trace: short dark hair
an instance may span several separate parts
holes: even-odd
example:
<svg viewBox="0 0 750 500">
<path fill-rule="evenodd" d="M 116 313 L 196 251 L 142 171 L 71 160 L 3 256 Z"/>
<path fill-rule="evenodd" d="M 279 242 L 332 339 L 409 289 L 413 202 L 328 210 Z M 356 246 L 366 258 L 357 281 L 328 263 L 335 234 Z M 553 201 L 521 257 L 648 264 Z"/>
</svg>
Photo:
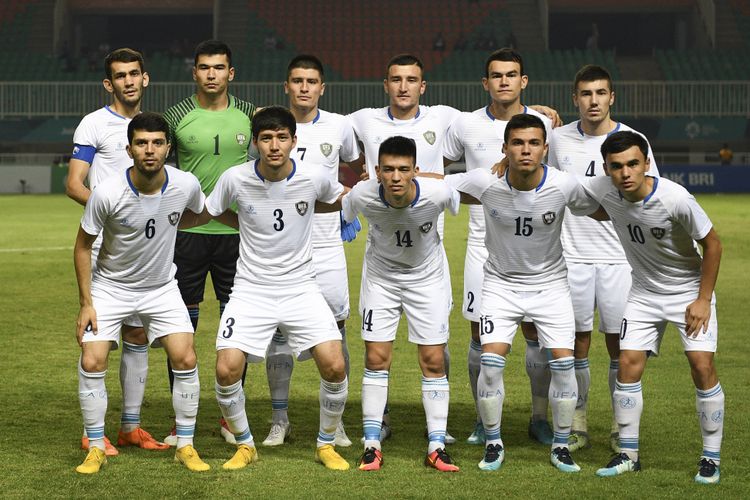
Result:
<svg viewBox="0 0 750 500">
<path fill-rule="evenodd" d="M 136 130 L 151 132 L 164 132 L 166 138 L 168 142 L 170 137 L 169 132 L 169 126 L 167 122 L 161 114 L 153 112 L 143 112 L 138 114 L 132 119 L 128 125 L 127 132 L 128 143 L 132 144 L 133 137 Z"/>
<path fill-rule="evenodd" d="M 507 145 L 511 130 L 531 128 L 538 128 L 542 130 L 544 140 L 546 143 L 547 137 L 546 128 L 542 120 L 538 117 L 531 114 L 521 113 L 513 116 L 506 125 L 504 133 L 504 141 Z"/>
<path fill-rule="evenodd" d="M 613 154 L 620 153 L 629 149 L 635 145 L 642 153 L 644 158 L 648 158 L 648 154 L 649 146 L 647 140 L 640 134 L 630 131 L 621 131 L 612 134 L 606 138 L 600 149 L 602 156 L 605 161 L 608 154 Z"/>
<path fill-rule="evenodd" d="M 577 94 L 577 87 L 580 82 L 591 82 L 599 80 L 607 80 L 610 91 L 614 90 L 613 89 L 610 73 L 603 67 L 598 65 L 588 64 L 580 68 L 575 76 L 573 88 L 573 93 Z"/>
<path fill-rule="evenodd" d="M 232 52 L 229 46 L 225 42 L 218 40 L 213 39 L 200 42 L 196 47 L 194 57 L 194 65 L 197 65 L 199 56 L 204 55 L 226 55 L 229 67 L 232 68 Z"/>
<path fill-rule="evenodd" d="M 108 80 L 112 81 L 112 63 L 117 62 L 127 63 L 134 62 L 138 62 L 142 73 L 144 72 L 144 60 L 141 53 L 131 48 L 120 48 L 112 51 L 105 57 L 104 66 L 105 74 Z"/>
<path fill-rule="evenodd" d="M 398 54 L 390 59 L 387 64 L 386 71 L 386 77 L 391 66 L 404 66 L 415 65 L 419 67 L 423 75 L 424 73 L 424 67 L 422 61 L 417 57 L 413 55 L 409 54 Z"/>
<path fill-rule="evenodd" d="M 378 163 L 383 155 L 391 155 L 395 156 L 408 157 L 412 159 L 414 164 L 416 165 L 416 157 L 417 153 L 416 144 L 413 139 L 400 136 L 392 136 L 383 141 L 379 146 L 378 155 Z"/>
<path fill-rule="evenodd" d="M 289 63 L 287 69 L 287 80 L 292 70 L 296 68 L 318 70 L 322 82 L 324 79 L 324 71 L 322 62 L 314 55 L 304 54 L 300 54 L 293 58 Z"/>
<path fill-rule="evenodd" d="M 511 48 L 499 48 L 491 53 L 486 60 L 485 65 L 485 77 L 489 79 L 489 67 L 492 61 L 515 62 L 519 64 L 521 75 L 525 75 L 524 70 L 523 60 L 520 54 Z"/>
<path fill-rule="evenodd" d="M 256 113 L 252 120 L 252 138 L 256 140 L 260 132 L 267 130 L 273 130 L 275 131 L 287 128 L 293 137 L 296 133 L 296 121 L 293 115 L 288 109 L 281 106 L 271 106 L 263 108 Z"/>
</svg>

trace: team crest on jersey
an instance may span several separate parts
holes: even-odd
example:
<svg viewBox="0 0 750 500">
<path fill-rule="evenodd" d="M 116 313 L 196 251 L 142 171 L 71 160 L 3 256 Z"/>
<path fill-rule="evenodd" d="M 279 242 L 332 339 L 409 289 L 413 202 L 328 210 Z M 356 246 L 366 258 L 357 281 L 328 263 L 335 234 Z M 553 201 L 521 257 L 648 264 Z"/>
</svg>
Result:
<svg viewBox="0 0 750 500">
<path fill-rule="evenodd" d="M 236 140 L 239 145 L 244 145 L 247 141 L 247 137 L 245 134 L 241 133 L 237 133 L 236 136 Z"/>
<path fill-rule="evenodd" d="M 424 233 L 428 233 L 431 229 L 433 227 L 433 223 L 432 222 L 429 222 L 425 223 L 420 226 L 420 230 Z"/>
<path fill-rule="evenodd" d="M 436 139 L 436 135 L 434 131 L 425 131 L 423 135 L 424 139 L 431 145 L 433 145 L 434 144 Z"/>
<path fill-rule="evenodd" d="M 179 221 L 181 216 L 180 212 L 174 211 L 176 212 L 173 212 L 168 215 L 168 219 L 171 225 L 176 225 Z"/>
<path fill-rule="evenodd" d="M 296 212 L 297 211 L 300 216 L 304 216 L 306 213 L 308 209 L 308 202 L 302 201 L 295 203 Z"/>
<path fill-rule="evenodd" d="M 552 224 L 555 220 L 556 216 L 555 212 L 550 211 L 543 214 L 542 217 L 544 224 L 548 225 Z"/>
<path fill-rule="evenodd" d="M 192 144 L 196 144 L 198 141 L 195 135 L 190 135 L 187 140 L 187 143 Z"/>
<path fill-rule="evenodd" d="M 326 157 L 327 157 L 331 154 L 333 150 L 333 146 L 329 143 L 324 143 L 320 144 L 320 150 L 322 154 Z"/>
<path fill-rule="evenodd" d="M 665 229 L 661 228 L 651 228 L 650 232 L 655 238 L 660 240 L 664 237 L 665 233 Z"/>
</svg>

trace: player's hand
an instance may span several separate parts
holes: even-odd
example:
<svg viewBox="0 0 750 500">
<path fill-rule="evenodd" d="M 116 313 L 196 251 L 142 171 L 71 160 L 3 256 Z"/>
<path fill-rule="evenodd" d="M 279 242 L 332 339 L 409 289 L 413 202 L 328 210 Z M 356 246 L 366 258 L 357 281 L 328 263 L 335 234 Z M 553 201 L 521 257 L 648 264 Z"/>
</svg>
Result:
<svg viewBox="0 0 750 500">
<path fill-rule="evenodd" d="M 346 222 L 343 217 L 343 212 L 339 212 L 340 214 L 341 228 L 341 237 L 342 241 L 351 242 L 356 238 L 357 234 L 362 228 L 360 221 L 357 216 L 350 224 Z"/>
<path fill-rule="evenodd" d="M 96 312 L 93 306 L 84 306 L 80 309 L 77 321 L 76 334 L 78 344 L 81 346 L 83 336 L 86 331 L 92 331 L 95 336 L 98 332 Z"/>
<path fill-rule="evenodd" d="M 497 175 L 499 177 L 503 176 L 508 167 L 508 158 L 504 157 L 500 162 L 494 164 L 491 169 L 492 173 Z"/>
<path fill-rule="evenodd" d="M 563 125 L 564 123 L 556 110 L 552 108 L 546 106 L 538 105 L 532 105 L 528 107 L 544 115 L 552 121 L 552 127 L 555 128 Z"/>
<path fill-rule="evenodd" d="M 367 169 L 365 168 L 360 175 L 360 181 L 365 181 L 369 180 L 369 175 Z"/>
<path fill-rule="evenodd" d="M 708 329 L 708 324 L 711 313 L 711 306 L 709 300 L 699 298 L 687 306 L 685 315 L 686 333 L 689 337 L 697 337 L 699 333 L 704 332 Z"/>
</svg>

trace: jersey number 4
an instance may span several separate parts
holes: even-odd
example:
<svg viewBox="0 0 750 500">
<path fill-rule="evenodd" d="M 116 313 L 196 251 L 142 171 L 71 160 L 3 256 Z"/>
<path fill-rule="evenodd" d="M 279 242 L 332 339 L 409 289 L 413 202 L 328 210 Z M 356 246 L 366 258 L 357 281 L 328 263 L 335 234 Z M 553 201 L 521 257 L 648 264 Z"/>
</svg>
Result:
<svg viewBox="0 0 750 500">
<path fill-rule="evenodd" d="M 404 231 L 403 236 L 400 230 L 395 231 L 396 239 L 396 246 L 401 247 L 413 247 L 412 241 L 409 230 Z"/>
</svg>

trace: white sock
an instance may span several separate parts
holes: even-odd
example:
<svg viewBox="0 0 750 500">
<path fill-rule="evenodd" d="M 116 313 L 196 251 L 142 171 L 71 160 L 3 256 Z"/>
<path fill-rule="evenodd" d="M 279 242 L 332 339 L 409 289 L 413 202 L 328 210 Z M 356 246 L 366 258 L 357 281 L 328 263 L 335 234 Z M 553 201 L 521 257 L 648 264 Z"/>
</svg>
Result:
<svg viewBox="0 0 750 500">
<path fill-rule="evenodd" d="M 642 386 L 640 381 L 633 383 L 622 383 L 617 381 L 613 395 L 614 399 L 614 408 L 615 418 L 618 424 L 619 430 L 619 444 L 623 453 L 625 453 L 634 461 L 638 461 L 639 439 L 639 430 L 640 420 L 643 409 L 643 399 Z"/>
<path fill-rule="evenodd" d="M 365 449 L 372 447 L 377 449 L 381 449 L 380 436 L 380 431 L 388 393 L 389 373 L 387 370 L 373 370 L 365 369 L 362 384 L 362 392 L 361 396 L 362 402 L 363 426 L 365 442 Z"/>
<path fill-rule="evenodd" d="M 120 368 L 120 380 L 123 398 L 123 408 L 121 416 L 121 431 L 126 432 L 131 432 L 140 426 L 140 414 L 144 396 L 148 370 L 148 345 L 133 344 L 123 341 Z"/>
<path fill-rule="evenodd" d="M 241 379 L 234 384 L 227 386 L 221 386 L 217 381 L 215 385 L 216 397 L 222 414 L 230 431 L 234 434 L 237 444 L 245 444 L 251 447 L 255 446 L 246 413 L 244 392 Z"/>
<path fill-rule="evenodd" d="M 348 394 L 348 377 L 341 382 L 329 382 L 321 379 L 320 384 L 319 396 L 320 410 L 320 419 L 319 432 L 317 440 L 317 446 L 333 445 L 335 436 L 335 432 L 343 414 Z"/>
<path fill-rule="evenodd" d="M 541 348 L 539 342 L 526 340 L 526 348 L 525 357 L 527 374 L 530 381 L 532 401 L 532 420 L 547 420 L 547 409 L 549 405 L 549 398 L 550 374 L 548 363 L 547 353 L 545 349 Z"/>
<path fill-rule="evenodd" d="M 587 425 L 586 418 L 588 397 L 591 379 L 590 374 L 589 362 L 588 358 L 582 358 L 580 359 L 574 359 L 574 363 L 575 377 L 577 385 L 577 392 L 578 394 L 575 411 L 576 422 L 573 426 L 572 430 L 587 432 Z"/>
<path fill-rule="evenodd" d="M 502 445 L 501 430 L 502 408 L 505 394 L 503 373 L 506 361 L 505 357 L 492 353 L 481 353 L 481 368 L 477 386 L 478 403 L 480 415 L 484 426 L 486 445 L 498 444 Z"/>
<path fill-rule="evenodd" d="M 108 400 L 105 382 L 106 370 L 101 372 L 85 372 L 82 368 L 79 361 L 79 399 L 85 430 L 89 440 L 89 447 L 95 447 L 105 450 L 104 435 L 105 418 Z"/>
<path fill-rule="evenodd" d="M 345 364 L 345 371 L 347 378 L 349 378 L 350 370 L 350 358 L 349 354 L 347 341 L 346 336 L 346 328 L 345 326 L 338 329 L 341 335 L 342 343 L 342 348 Z"/>
<path fill-rule="evenodd" d="M 477 422 L 481 422 L 481 418 L 479 415 L 477 392 L 477 383 L 481 367 L 480 363 L 482 351 L 481 344 L 471 339 L 468 355 L 468 371 L 470 384 L 477 414 Z"/>
<path fill-rule="evenodd" d="M 174 376 L 174 387 L 172 397 L 173 407 L 175 414 L 175 423 L 177 439 L 176 449 L 193 444 L 193 440 L 200 396 L 200 387 L 198 375 L 198 370 L 197 366 L 192 369 L 184 370 L 173 370 Z"/>
<path fill-rule="evenodd" d="M 294 360 L 293 356 L 284 352 L 278 352 L 278 348 L 286 343 L 286 338 L 277 332 L 272 339 L 266 360 L 266 370 L 271 399 L 272 409 L 273 414 L 272 419 L 273 423 L 288 422 L 288 405 L 290 386 L 290 380 L 293 372 Z"/>
<path fill-rule="evenodd" d="M 551 375 L 551 380 L 549 390 L 549 396 L 552 410 L 554 435 L 552 446 L 553 450 L 558 447 L 567 447 L 577 400 L 577 390 L 573 355 L 549 361 L 549 367 Z"/>
<path fill-rule="evenodd" d="M 434 378 L 428 378 L 422 375 L 422 400 L 427 424 L 428 438 L 428 454 L 433 452 L 439 448 L 445 448 L 445 438 L 449 406 L 449 384 L 446 376 Z"/>
<path fill-rule="evenodd" d="M 721 386 L 718 382 L 715 387 L 707 390 L 702 390 L 696 389 L 696 408 L 701 430 L 703 445 L 702 457 L 713 460 L 718 466 L 720 463 L 720 452 L 723 433 L 724 409 L 724 401 L 725 397 Z"/>
</svg>

